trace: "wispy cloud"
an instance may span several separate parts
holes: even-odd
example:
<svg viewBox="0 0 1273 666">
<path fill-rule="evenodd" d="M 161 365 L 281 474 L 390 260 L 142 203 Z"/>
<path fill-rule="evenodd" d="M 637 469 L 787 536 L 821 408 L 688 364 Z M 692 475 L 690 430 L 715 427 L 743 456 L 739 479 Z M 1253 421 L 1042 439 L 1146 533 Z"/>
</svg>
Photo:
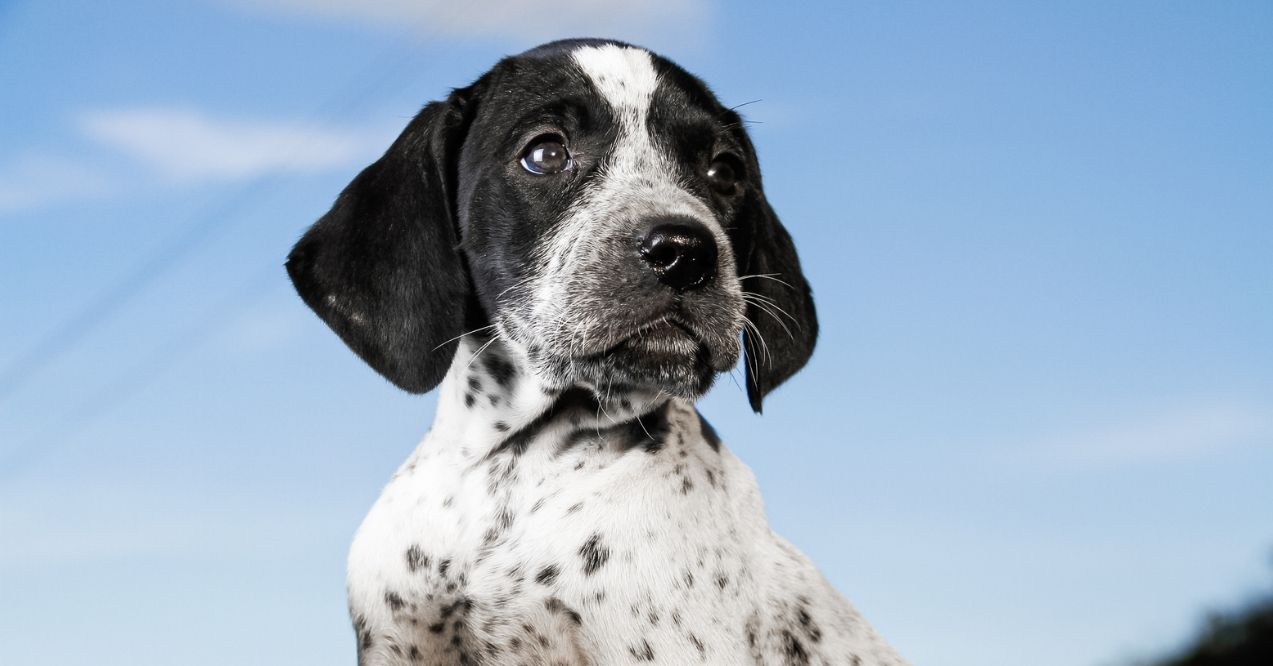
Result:
<svg viewBox="0 0 1273 666">
<path fill-rule="evenodd" d="M 1055 463 L 1078 468 L 1110 468 L 1134 465 L 1193 462 L 1248 447 L 1273 445 L 1273 409 L 1259 409 L 1244 405 L 1214 404 L 1205 406 L 1182 409 L 1055 437 L 1038 442 L 1031 448 Z"/>
<path fill-rule="evenodd" d="M 708 0 L 627 0 L 621 3 L 602 0 L 558 0 L 550 4 L 525 0 L 472 0 L 465 2 L 450 0 L 258 0 L 250 3 L 245 0 L 228 0 L 234 4 L 250 10 L 267 9 L 297 15 L 329 19 L 352 20 L 395 29 L 408 28 L 418 32 L 435 35 L 512 37 L 522 39 L 541 39 L 577 36 L 655 37 L 668 31 L 679 34 L 700 28 L 710 15 L 713 3 Z"/>
<path fill-rule="evenodd" d="M 312 173 L 372 160 L 389 145 L 397 128 L 362 129 L 319 127 L 292 120 L 225 119 L 191 108 L 167 107 L 145 107 L 87 111 L 73 118 L 72 129 L 99 149 L 81 149 L 74 158 L 37 150 L 0 165 L 0 215 L 9 215 L 57 204 L 117 196 L 128 190 L 144 189 L 157 183 L 193 185 L 248 179 L 274 173 Z"/>
<path fill-rule="evenodd" d="M 366 158 L 388 145 L 388 139 L 381 133 L 347 131 L 311 127 L 288 121 L 266 121 L 217 118 L 193 109 L 171 108 L 135 108 L 118 110 L 99 110 L 82 114 L 77 124 L 87 137 L 141 162 L 163 178 L 186 181 L 243 179 L 274 172 L 306 172 L 319 171 Z"/>
</svg>

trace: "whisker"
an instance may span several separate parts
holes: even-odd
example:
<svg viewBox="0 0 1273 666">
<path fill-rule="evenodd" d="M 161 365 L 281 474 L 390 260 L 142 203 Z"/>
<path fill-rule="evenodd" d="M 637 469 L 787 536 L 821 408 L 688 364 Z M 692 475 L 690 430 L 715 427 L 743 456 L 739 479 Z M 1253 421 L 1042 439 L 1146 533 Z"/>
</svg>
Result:
<svg viewBox="0 0 1273 666">
<path fill-rule="evenodd" d="M 498 294 L 495 298 L 497 302 L 507 293 L 512 290 L 523 286 L 532 281 L 536 277 L 532 275 L 522 279 L 515 283 Z"/>
<path fill-rule="evenodd" d="M 638 417 L 637 415 L 636 420 L 651 442 L 652 441 L 657 441 L 644 425 L 639 415 Z"/>
<path fill-rule="evenodd" d="M 465 371 L 470 367 L 480 354 L 493 344 L 496 340 L 500 339 L 500 335 L 498 333 L 479 348 L 471 357 L 465 367 Z"/>
<path fill-rule="evenodd" d="M 776 277 L 780 273 L 773 273 L 771 274 L 754 274 L 739 276 L 737 279 L 741 281 L 745 279 L 756 278 L 768 279 L 794 290 L 795 288 L 790 284 Z"/>
<path fill-rule="evenodd" d="M 617 424 L 616 420 L 605 408 L 605 402 L 609 400 L 609 396 L 613 383 L 613 377 L 610 377 L 604 395 L 598 395 L 598 399 L 599 415 L 603 413 L 612 424 Z"/>
<path fill-rule="evenodd" d="M 799 327 L 800 323 L 784 309 L 778 305 L 777 301 L 766 295 L 755 293 L 748 293 L 744 292 L 744 299 L 751 298 L 771 306 L 781 313 L 785 315 L 794 323 Z"/>
<path fill-rule="evenodd" d="M 743 388 L 738 382 L 737 377 L 737 373 L 735 369 L 731 368 L 728 373 L 732 383 L 734 384 L 736 388 L 742 392 Z"/>
<path fill-rule="evenodd" d="M 758 300 L 756 301 L 747 301 L 752 305 L 754 305 L 757 309 L 775 319 L 792 340 L 796 338 L 784 321 L 770 309 L 771 305 Z M 783 313 L 790 317 L 790 315 L 784 312 Z"/>
<path fill-rule="evenodd" d="M 763 303 L 785 316 L 799 329 L 802 328 L 801 323 L 797 320 L 777 303 L 774 299 L 763 295 L 753 294 L 746 294 L 745 300 L 749 297 L 756 303 Z"/>
<path fill-rule="evenodd" d="M 447 344 L 460 339 L 468 335 L 488 329 L 495 328 L 496 324 L 491 324 L 461 334 L 445 341 L 435 347 L 430 351 L 436 351 Z"/>
<path fill-rule="evenodd" d="M 748 328 L 755 336 L 760 345 L 762 353 L 761 358 L 766 364 L 772 367 L 772 356 L 767 343 L 756 325 L 744 316 L 744 326 Z"/>
</svg>

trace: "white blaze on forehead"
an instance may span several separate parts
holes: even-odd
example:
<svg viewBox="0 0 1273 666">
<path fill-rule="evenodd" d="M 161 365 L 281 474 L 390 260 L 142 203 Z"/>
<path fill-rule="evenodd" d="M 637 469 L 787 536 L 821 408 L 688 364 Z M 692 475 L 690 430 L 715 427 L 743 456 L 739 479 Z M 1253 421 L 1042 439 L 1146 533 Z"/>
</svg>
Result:
<svg viewBox="0 0 1273 666">
<path fill-rule="evenodd" d="M 648 121 L 660 80 L 651 54 L 643 49 L 607 44 L 577 48 L 570 56 L 613 113 L 618 132 L 596 179 L 579 195 L 550 234 L 541 251 L 539 276 L 534 280 L 532 308 L 544 328 L 539 335 L 568 335 L 572 329 L 583 330 L 597 305 L 588 301 L 593 285 L 615 270 L 633 270 L 621 264 L 620 244 L 628 242 L 630 232 L 645 221 L 665 217 L 691 218 L 702 222 L 715 237 L 721 266 L 734 265 L 728 237 L 708 206 L 685 187 L 685 175 L 652 133 Z M 737 281 L 727 280 L 728 288 L 737 292 Z M 599 154 L 584 159 L 600 160 Z"/>
<path fill-rule="evenodd" d="M 641 49 L 610 45 L 581 47 L 571 54 L 574 60 L 588 77 L 594 86 L 616 112 L 623 118 L 625 129 L 631 132 L 640 130 L 640 125 L 633 127 L 630 123 L 634 121 L 643 124 L 658 83 L 658 76 L 649 53 Z"/>
<path fill-rule="evenodd" d="M 572 58 L 613 113 L 618 132 L 599 182 L 577 205 L 576 220 L 586 218 L 594 222 L 602 222 L 617 215 L 631 222 L 634 214 L 659 215 L 681 215 L 703 218 L 706 223 L 712 213 L 685 189 L 679 167 L 669 158 L 668 149 L 655 138 L 648 122 L 660 80 L 652 55 L 640 48 L 608 44 L 578 48 L 572 52 Z"/>
</svg>

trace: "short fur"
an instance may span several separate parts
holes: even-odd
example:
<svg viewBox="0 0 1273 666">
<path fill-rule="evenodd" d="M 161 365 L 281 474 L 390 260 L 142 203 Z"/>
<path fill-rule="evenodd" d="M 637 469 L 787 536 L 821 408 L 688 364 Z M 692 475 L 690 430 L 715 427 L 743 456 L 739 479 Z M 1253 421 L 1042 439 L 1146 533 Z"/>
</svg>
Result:
<svg viewBox="0 0 1273 666">
<path fill-rule="evenodd" d="M 365 169 L 295 246 L 286 267 L 303 299 L 369 365 L 405 391 L 426 392 L 441 384 L 435 426 L 390 481 L 358 532 L 350 553 L 348 586 L 360 664 L 904 664 L 799 552 L 769 529 L 754 478 L 695 409 L 692 401 L 744 355 L 748 400 L 759 413 L 764 397 L 807 363 L 817 336 L 816 312 L 791 239 L 765 199 L 755 152 L 737 113 L 722 106 L 702 82 L 662 57 L 621 42 L 569 39 L 504 59 L 473 84 L 425 107 L 380 160 Z M 667 224 L 693 225 L 714 248 L 715 265 L 692 288 L 663 280 L 640 251 L 641 240 Z M 521 159 L 545 135 L 569 147 L 571 168 L 548 176 L 528 172 Z M 739 175 L 729 188 L 707 175 L 722 162 Z"/>
</svg>

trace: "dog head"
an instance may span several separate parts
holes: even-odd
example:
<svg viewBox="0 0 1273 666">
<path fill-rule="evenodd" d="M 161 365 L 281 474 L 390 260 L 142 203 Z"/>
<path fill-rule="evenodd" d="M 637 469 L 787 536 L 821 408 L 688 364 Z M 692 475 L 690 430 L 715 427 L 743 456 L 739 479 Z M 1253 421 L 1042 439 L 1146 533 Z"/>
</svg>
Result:
<svg viewBox="0 0 1273 666">
<path fill-rule="evenodd" d="M 815 347 L 817 325 L 813 301 L 790 237 L 765 199 L 755 152 L 738 114 L 722 106 L 702 82 L 669 61 L 640 48 L 612 41 L 572 40 L 548 44 L 502 61 L 473 84 L 423 108 L 380 159 L 360 173 L 294 247 L 286 266 L 302 298 L 373 368 L 405 391 L 426 392 L 442 381 L 461 336 L 480 328 L 523 350 L 533 372 L 548 386 L 610 390 L 621 386 L 695 398 L 746 354 L 746 383 L 752 408 L 760 412 L 763 397 L 804 365 Z"/>
</svg>

